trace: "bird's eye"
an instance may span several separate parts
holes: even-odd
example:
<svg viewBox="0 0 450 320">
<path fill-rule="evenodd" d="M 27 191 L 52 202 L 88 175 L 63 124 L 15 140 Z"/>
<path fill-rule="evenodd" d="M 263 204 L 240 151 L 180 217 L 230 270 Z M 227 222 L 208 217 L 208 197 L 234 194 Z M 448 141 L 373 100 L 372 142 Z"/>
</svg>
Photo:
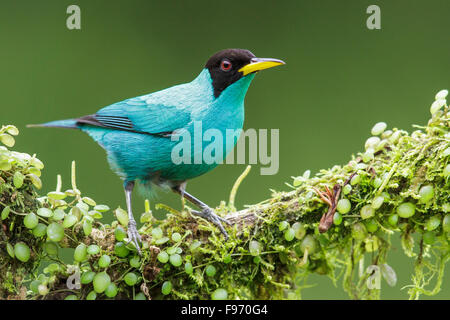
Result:
<svg viewBox="0 0 450 320">
<path fill-rule="evenodd" d="M 230 71 L 232 67 L 232 63 L 231 62 L 227 60 L 223 60 L 221 63 L 220 67 L 222 71 Z"/>
</svg>

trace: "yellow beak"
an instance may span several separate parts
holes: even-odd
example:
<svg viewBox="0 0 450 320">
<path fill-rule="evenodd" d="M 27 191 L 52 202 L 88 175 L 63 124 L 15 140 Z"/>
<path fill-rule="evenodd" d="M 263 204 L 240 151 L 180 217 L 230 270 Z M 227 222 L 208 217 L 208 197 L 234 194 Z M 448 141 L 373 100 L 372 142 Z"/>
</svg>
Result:
<svg viewBox="0 0 450 320">
<path fill-rule="evenodd" d="M 253 58 L 250 63 L 239 69 L 238 71 L 243 73 L 243 76 L 245 76 L 251 73 L 252 73 L 266 69 L 285 64 L 285 62 L 281 60 L 269 58 Z"/>
</svg>

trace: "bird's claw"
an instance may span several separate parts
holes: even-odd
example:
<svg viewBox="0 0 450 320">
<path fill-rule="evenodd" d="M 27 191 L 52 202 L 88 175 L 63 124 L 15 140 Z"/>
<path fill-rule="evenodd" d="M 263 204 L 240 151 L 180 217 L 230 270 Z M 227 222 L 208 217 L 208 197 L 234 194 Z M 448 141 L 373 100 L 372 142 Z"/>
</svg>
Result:
<svg viewBox="0 0 450 320">
<path fill-rule="evenodd" d="M 227 220 L 221 217 L 214 213 L 214 212 L 211 208 L 207 207 L 202 210 L 203 211 L 192 210 L 191 212 L 198 216 L 202 217 L 216 225 L 220 230 L 224 236 L 226 241 L 229 237 L 228 234 L 223 226 L 221 222 L 223 222 L 227 224 L 227 225 L 231 225 L 231 223 Z"/>
<path fill-rule="evenodd" d="M 128 225 L 127 236 L 128 236 L 128 240 L 127 244 L 132 243 L 133 243 L 137 250 L 139 255 L 141 255 L 140 244 L 142 242 L 141 237 L 138 231 L 136 226 L 136 222 L 132 221 L 130 221 Z"/>
</svg>

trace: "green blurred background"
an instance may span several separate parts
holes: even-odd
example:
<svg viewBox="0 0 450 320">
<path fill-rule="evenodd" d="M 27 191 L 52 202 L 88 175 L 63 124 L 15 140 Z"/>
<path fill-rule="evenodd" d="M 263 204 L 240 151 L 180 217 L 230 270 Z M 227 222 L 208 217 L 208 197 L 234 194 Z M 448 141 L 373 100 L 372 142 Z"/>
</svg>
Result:
<svg viewBox="0 0 450 320">
<path fill-rule="evenodd" d="M 36 154 L 46 165 L 42 178 L 45 192 L 54 189 L 57 173 L 63 174 L 64 188 L 69 188 L 70 161 L 77 160 L 78 184 L 84 194 L 113 207 L 124 204 L 121 180 L 108 169 L 103 150 L 86 135 L 76 131 L 57 129 L 26 129 L 24 125 L 91 114 L 101 107 L 131 97 L 159 90 L 175 84 L 191 81 L 200 71 L 209 56 L 218 50 L 231 47 L 248 48 L 258 56 L 280 58 L 287 62 L 286 66 L 263 72 L 256 77 L 247 95 L 245 128 L 280 128 L 280 170 L 276 176 L 261 176 L 256 165 L 240 188 L 237 199 L 238 207 L 258 202 L 270 196 L 270 189 L 287 190 L 285 182 L 309 169 L 313 172 L 349 161 L 352 153 L 360 151 L 374 123 L 385 120 L 388 126 L 411 130 L 411 124 L 425 124 L 429 116 L 429 107 L 437 90 L 449 88 L 450 52 L 449 22 L 450 1 L 446 0 L 348 1 L 172 1 L 94 1 L 80 0 L 34 1 L 2 0 L 0 4 L 0 64 L 1 124 L 16 124 L 21 132 L 15 149 Z M 208 174 L 190 182 L 187 189 L 212 206 L 227 198 L 235 179 L 246 165 L 223 165 Z M 410 282 L 412 260 L 405 258 L 398 242 L 391 254 L 391 263 L 398 275 L 398 284 L 392 289 L 382 282 L 382 298 L 391 299 L 407 298 L 406 290 L 399 289 Z M 309 299 L 348 298 L 341 288 L 335 288 L 328 278 L 313 276 L 309 282 L 318 284 L 304 291 L 303 297 Z M 81 7 L 81 30 L 67 30 L 66 25 L 66 7 L 75 3 Z M 368 30 L 366 26 L 366 7 L 375 3 L 381 7 L 381 30 Z M 181 203 L 175 195 L 161 193 L 157 201 L 179 208 Z M 434 298 L 450 298 L 449 280 L 445 278 L 442 292 Z M 143 211 L 143 200 L 135 196 L 135 214 Z"/>
</svg>

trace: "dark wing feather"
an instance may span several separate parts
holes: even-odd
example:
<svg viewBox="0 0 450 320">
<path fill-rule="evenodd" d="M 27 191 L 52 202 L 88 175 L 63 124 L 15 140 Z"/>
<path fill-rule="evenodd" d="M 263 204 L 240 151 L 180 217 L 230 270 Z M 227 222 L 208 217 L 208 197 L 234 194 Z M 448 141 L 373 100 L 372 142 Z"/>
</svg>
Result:
<svg viewBox="0 0 450 320">
<path fill-rule="evenodd" d="M 175 103 L 171 103 L 169 98 L 179 95 L 178 88 L 176 93 L 164 95 L 164 101 L 169 99 L 169 102 L 161 103 L 147 103 L 146 97 L 141 97 L 133 98 L 116 103 L 101 109 L 95 114 L 86 116 L 76 119 L 77 124 L 83 124 L 100 127 L 126 131 L 163 137 L 169 137 L 174 131 L 187 126 L 192 122 L 191 113 L 191 108 L 188 108 L 186 103 L 180 104 L 177 98 Z M 172 90 L 170 88 L 165 90 Z"/>
<path fill-rule="evenodd" d="M 173 133 L 170 131 L 164 132 L 152 133 L 136 130 L 133 125 L 132 121 L 126 117 L 118 116 L 110 116 L 94 114 L 94 115 L 85 116 L 75 119 L 77 122 L 77 124 L 85 124 L 100 127 L 126 131 L 144 134 L 146 134 L 164 137 L 169 137 Z"/>
</svg>

